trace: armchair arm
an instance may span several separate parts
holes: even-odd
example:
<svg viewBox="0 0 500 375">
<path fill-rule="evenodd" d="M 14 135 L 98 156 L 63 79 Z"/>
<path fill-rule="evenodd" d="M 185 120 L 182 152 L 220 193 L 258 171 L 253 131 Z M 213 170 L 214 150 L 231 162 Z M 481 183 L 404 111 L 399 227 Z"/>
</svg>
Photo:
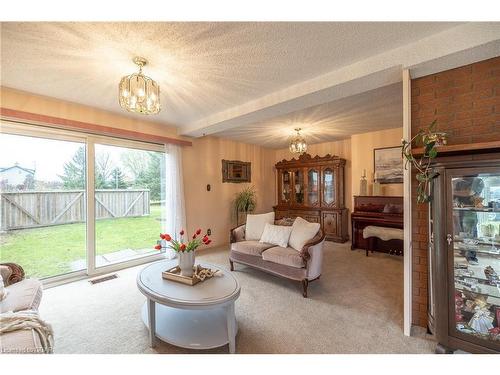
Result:
<svg viewBox="0 0 500 375">
<path fill-rule="evenodd" d="M 5 286 L 8 286 L 23 280 L 25 277 L 25 273 L 23 269 L 20 265 L 13 263 L 0 263 L 0 265 L 8 267 L 10 271 L 10 275 L 8 275 L 6 280 L 4 280 Z"/>
<path fill-rule="evenodd" d="M 243 224 L 241 225 L 231 229 L 230 232 L 230 243 L 238 242 L 246 240 L 245 239 L 245 230 L 246 224 Z"/>
<path fill-rule="evenodd" d="M 310 259 L 311 256 L 309 252 L 309 248 L 314 246 L 320 243 L 324 240 L 325 236 L 325 235 L 321 229 L 319 229 L 318 233 L 311 239 L 307 242 L 304 245 L 300 253 L 301 258 L 306 262 Z"/>
</svg>

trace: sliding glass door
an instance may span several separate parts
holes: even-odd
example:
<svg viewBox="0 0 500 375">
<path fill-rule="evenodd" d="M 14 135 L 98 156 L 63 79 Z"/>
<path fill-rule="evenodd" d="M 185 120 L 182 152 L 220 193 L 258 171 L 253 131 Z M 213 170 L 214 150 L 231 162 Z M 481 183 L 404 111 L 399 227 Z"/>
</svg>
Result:
<svg viewBox="0 0 500 375">
<path fill-rule="evenodd" d="M 162 187 L 162 174 L 164 159 L 164 153 L 111 145 L 95 144 L 95 215 L 96 219 L 95 228 L 95 263 L 97 267 L 128 261 L 157 253 L 152 247 L 158 239 L 161 231 Z"/>
<path fill-rule="evenodd" d="M 163 175 L 165 154 L 162 146 L 158 145 L 52 130 L 44 128 L 1 122 L 0 143 L 0 262 L 13 262 L 22 265 L 28 276 L 49 279 L 69 277 L 73 274 L 97 274 L 160 257 L 159 251 L 153 249 L 162 229 L 162 210 L 164 191 Z"/>
<path fill-rule="evenodd" d="M 86 269 L 86 156 L 86 147 L 84 142 L 73 141 L 0 133 L 0 262 L 12 262 L 20 264 L 31 277 L 45 278 Z"/>
</svg>

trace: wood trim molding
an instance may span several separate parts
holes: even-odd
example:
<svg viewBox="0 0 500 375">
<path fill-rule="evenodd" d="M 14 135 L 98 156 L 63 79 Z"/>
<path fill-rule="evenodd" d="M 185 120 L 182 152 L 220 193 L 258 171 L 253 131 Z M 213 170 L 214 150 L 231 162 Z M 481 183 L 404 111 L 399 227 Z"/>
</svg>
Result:
<svg viewBox="0 0 500 375">
<path fill-rule="evenodd" d="M 61 118 L 0 107 L 0 118 L 5 120 L 22 121 L 27 123 L 68 130 L 84 132 L 99 135 L 110 136 L 132 140 L 142 141 L 159 144 L 174 144 L 182 146 L 192 146 L 192 142 L 179 139 L 138 132 L 101 125 Z"/>
<path fill-rule="evenodd" d="M 491 141 L 489 142 L 481 142 L 469 144 L 445 145 L 437 147 L 438 156 L 447 156 L 460 154 L 461 155 L 471 153 L 494 152 L 500 151 L 500 141 Z M 416 148 L 412 150 L 413 155 L 418 156 L 423 155 L 424 149 L 422 148 Z"/>
<path fill-rule="evenodd" d="M 403 283 L 404 296 L 403 303 L 404 312 L 403 327 L 404 336 L 411 336 L 412 319 L 413 287 L 412 283 L 413 267 L 412 263 L 413 259 L 412 226 L 412 209 L 413 211 L 411 196 L 412 196 L 411 181 L 411 162 L 409 167 L 404 169 L 403 182 L 404 205 L 403 209 L 404 247 L 404 253 L 403 268 L 404 266 Z M 411 78 L 409 69 L 404 69 L 402 73 L 403 91 L 403 136 L 407 141 L 411 140 Z"/>
</svg>

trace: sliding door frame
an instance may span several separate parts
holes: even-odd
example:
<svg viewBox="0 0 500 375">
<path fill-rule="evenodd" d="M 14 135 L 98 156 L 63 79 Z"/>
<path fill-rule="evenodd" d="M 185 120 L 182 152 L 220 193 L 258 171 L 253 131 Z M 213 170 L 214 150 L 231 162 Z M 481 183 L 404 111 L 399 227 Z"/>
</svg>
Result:
<svg viewBox="0 0 500 375">
<path fill-rule="evenodd" d="M 56 129 L 37 124 L 36 125 L 24 122 L 0 119 L 0 133 L 57 140 L 79 142 L 85 144 L 86 154 L 86 185 L 85 189 L 86 207 L 86 269 L 40 279 L 46 288 L 74 281 L 104 274 L 158 260 L 164 259 L 164 253 L 154 254 L 97 268 L 95 262 L 96 249 L 95 232 L 95 145 L 99 144 L 131 148 L 148 151 L 165 152 L 164 145 L 104 136 L 99 136 L 80 132 Z"/>
</svg>

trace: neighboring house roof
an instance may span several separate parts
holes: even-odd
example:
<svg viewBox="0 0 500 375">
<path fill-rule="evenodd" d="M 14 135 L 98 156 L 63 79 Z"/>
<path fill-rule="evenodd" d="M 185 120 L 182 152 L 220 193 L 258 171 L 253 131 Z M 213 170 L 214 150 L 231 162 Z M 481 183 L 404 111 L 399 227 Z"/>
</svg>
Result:
<svg viewBox="0 0 500 375">
<path fill-rule="evenodd" d="M 4 168 L 0 167 L 0 173 L 12 169 L 16 169 L 14 168 L 20 169 L 26 172 L 27 173 L 34 175 L 35 171 L 34 169 L 30 169 L 21 167 L 17 165 L 13 166 Z"/>
</svg>

